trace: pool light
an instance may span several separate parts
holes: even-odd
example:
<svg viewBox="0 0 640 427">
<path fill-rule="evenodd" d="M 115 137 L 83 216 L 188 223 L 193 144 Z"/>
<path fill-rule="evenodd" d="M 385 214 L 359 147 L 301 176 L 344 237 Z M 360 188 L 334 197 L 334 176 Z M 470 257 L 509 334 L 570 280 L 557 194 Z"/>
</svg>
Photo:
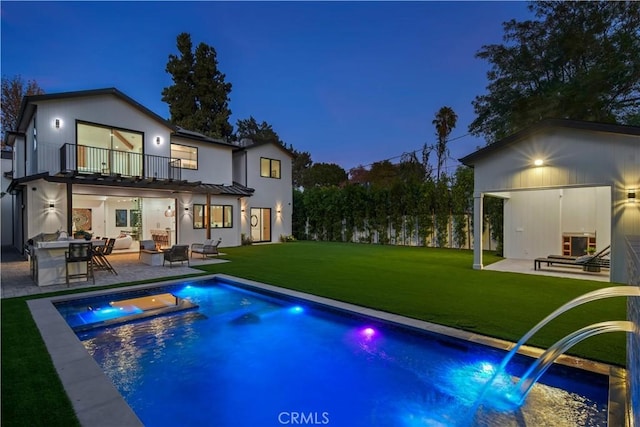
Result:
<svg viewBox="0 0 640 427">
<path fill-rule="evenodd" d="M 294 314 L 300 314 L 304 312 L 304 308 L 300 306 L 294 306 L 289 309 L 290 312 Z"/>
<path fill-rule="evenodd" d="M 373 328 L 369 327 L 366 327 L 362 332 L 362 333 L 367 339 L 371 339 L 375 334 L 376 332 Z"/>
</svg>

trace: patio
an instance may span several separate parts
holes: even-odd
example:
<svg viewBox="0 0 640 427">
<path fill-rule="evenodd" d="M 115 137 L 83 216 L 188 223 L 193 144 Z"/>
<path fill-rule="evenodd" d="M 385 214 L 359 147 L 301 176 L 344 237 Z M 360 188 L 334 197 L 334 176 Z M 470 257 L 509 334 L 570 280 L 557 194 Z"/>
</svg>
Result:
<svg viewBox="0 0 640 427">
<path fill-rule="evenodd" d="M 137 252 L 110 255 L 108 259 L 118 274 L 117 276 L 107 271 L 95 271 L 95 286 L 91 281 L 74 283 L 69 288 L 65 285 L 57 285 L 38 287 L 29 276 L 29 263 L 15 248 L 7 247 L 2 247 L 1 258 L 1 265 L 0 298 L 6 298 L 47 293 L 71 289 L 90 288 L 121 283 L 195 274 L 203 271 L 176 263 L 170 268 L 168 264 L 164 266 L 152 266 L 144 264 L 139 260 Z M 204 259 L 196 257 L 190 260 L 190 265 L 193 266 L 229 262 L 218 258 L 210 258 Z"/>
<path fill-rule="evenodd" d="M 484 270 L 528 274 L 586 280 L 606 282 L 610 281 L 609 269 L 603 269 L 600 273 L 587 272 L 583 272 L 581 267 L 567 266 L 558 265 L 546 266 L 539 270 L 534 270 L 533 260 L 523 259 L 511 259 L 509 258 L 484 266 Z"/>
</svg>

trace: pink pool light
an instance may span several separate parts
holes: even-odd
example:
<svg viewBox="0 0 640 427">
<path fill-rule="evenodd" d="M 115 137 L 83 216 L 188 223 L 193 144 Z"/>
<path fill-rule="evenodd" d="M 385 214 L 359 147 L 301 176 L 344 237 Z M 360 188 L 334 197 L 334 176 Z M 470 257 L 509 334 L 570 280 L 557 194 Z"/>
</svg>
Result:
<svg viewBox="0 0 640 427">
<path fill-rule="evenodd" d="M 366 327 L 362 332 L 362 333 L 367 339 L 371 339 L 375 334 L 376 332 L 373 328 L 369 327 Z"/>
</svg>

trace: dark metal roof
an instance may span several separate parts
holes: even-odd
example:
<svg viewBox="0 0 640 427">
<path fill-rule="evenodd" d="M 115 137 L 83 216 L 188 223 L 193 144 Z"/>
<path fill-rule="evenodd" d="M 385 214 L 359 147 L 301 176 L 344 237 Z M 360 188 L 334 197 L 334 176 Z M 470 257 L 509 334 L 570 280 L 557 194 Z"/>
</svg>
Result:
<svg viewBox="0 0 640 427">
<path fill-rule="evenodd" d="M 458 160 L 466 166 L 473 166 L 476 161 L 500 150 L 505 147 L 541 131 L 552 128 L 565 128 L 590 131 L 632 135 L 636 136 L 640 135 L 640 127 L 623 125 L 563 119 L 545 119 L 531 126 L 513 134 L 497 142 L 486 146 Z"/>
<path fill-rule="evenodd" d="M 186 138 L 192 140 L 203 142 L 212 143 L 223 145 L 231 147 L 234 147 L 234 145 L 221 139 L 212 138 L 202 134 L 198 132 L 188 130 L 178 126 L 177 125 L 174 134 L 176 136 Z"/>
<path fill-rule="evenodd" d="M 154 178 L 124 177 L 118 175 L 84 174 L 50 175 L 47 173 L 40 174 L 14 179 L 8 187 L 7 192 L 10 192 L 20 185 L 40 179 L 43 179 L 49 182 L 66 183 L 77 185 L 91 185 L 128 188 L 140 188 L 156 190 L 165 190 L 173 192 L 182 192 L 203 194 L 226 195 L 238 197 L 247 197 L 252 196 L 255 190 L 235 182 L 231 185 L 214 184 L 204 183 L 198 181 L 174 180 L 159 180 Z"/>
</svg>

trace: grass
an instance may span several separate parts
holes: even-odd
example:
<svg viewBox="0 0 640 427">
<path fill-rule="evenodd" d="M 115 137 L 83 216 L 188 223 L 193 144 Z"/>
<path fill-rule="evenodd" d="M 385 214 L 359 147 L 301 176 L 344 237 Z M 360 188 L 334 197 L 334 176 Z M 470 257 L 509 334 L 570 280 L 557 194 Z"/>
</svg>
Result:
<svg viewBox="0 0 640 427">
<path fill-rule="evenodd" d="M 599 282 L 497 272 L 471 270 L 472 253 L 468 251 L 441 249 L 310 242 L 296 242 L 276 245 L 258 245 L 224 249 L 227 258 L 234 262 L 201 267 L 208 272 L 229 274 L 445 325 L 512 341 L 516 341 L 535 324 L 561 305 L 582 294 L 609 285 Z M 64 426 L 77 425 L 71 404 L 66 397 L 25 302 L 28 298 L 2 299 L 2 348 L 2 426 Z M 589 303 L 562 315 L 540 331 L 529 344 L 546 348 L 565 335 L 593 322 L 625 319 L 626 307 L 623 297 Z M 625 334 L 609 334 L 588 339 L 571 349 L 570 354 L 623 366 L 625 362 Z M 486 253 L 485 263 L 496 261 L 497 256 Z"/>
</svg>

